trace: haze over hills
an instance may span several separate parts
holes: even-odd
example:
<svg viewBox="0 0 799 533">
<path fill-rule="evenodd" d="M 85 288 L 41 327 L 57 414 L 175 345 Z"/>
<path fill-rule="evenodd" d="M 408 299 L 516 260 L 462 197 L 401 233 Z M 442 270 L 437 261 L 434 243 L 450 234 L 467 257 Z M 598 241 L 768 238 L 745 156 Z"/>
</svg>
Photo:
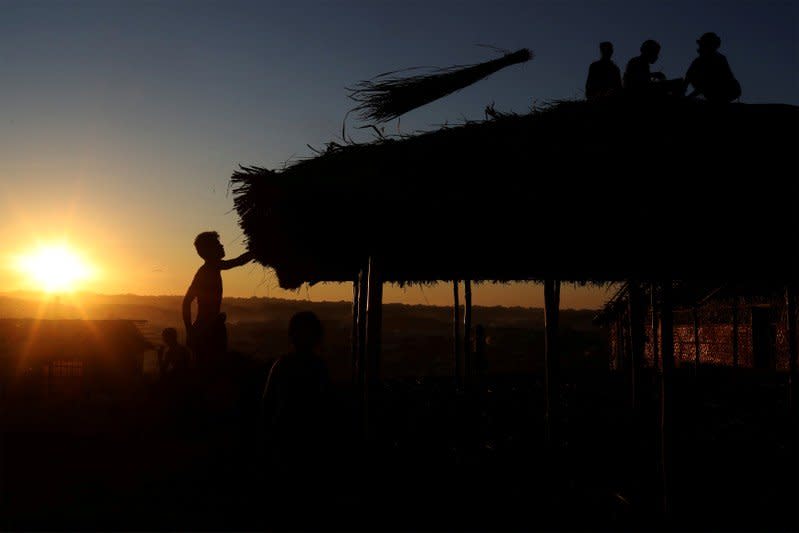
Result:
<svg viewBox="0 0 799 533">
<path fill-rule="evenodd" d="M 352 322 L 352 302 L 329 302 L 253 297 L 249 298 L 224 298 L 222 307 L 227 316 L 230 350 L 266 362 L 288 351 L 287 323 L 294 313 L 304 310 L 314 311 L 325 324 L 325 351 L 334 379 L 348 379 L 351 369 L 350 341 Z M 76 294 L 57 297 L 33 293 L 0 293 L 0 318 L 87 319 L 125 319 L 147 321 L 140 329 L 153 344 L 160 343 L 160 331 L 167 326 L 176 328 L 182 341 L 184 336 L 181 312 L 182 296 L 174 295 L 159 296 Z M 387 376 L 447 375 L 452 372 L 453 313 L 451 307 L 424 305 L 384 304 L 383 370 Z M 543 359 L 544 313 L 540 308 L 474 306 L 472 323 L 484 326 L 488 342 L 488 353 L 491 358 L 490 370 L 497 372 L 535 370 Z M 560 319 L 565 356 L 591 360 L 593 364 L 605 364 L 603 332 L 592 323 L 596 310 L 562 310 Z"/>
<path fill-rule="evenodd" d="M 121 319 L 144 320 L 160 323 L 180 322 L 182 295 L 143 295 L 125 294 L 109 295 L 89 293 L 66 294 L 62 296 L 23 291 L 0 293 L 0 318 L 52 318 Z M 223 309 L 230 323 L 277 320 L 296 311 L 311 309 L 325 319 L 350 319 L 352 303 L 348 301 L 324 301 L 320 302 L 264 297 L 236 298 L 227 296 L 223 301 Z M 543 326 L 543 309 L 535 307 L 474 306 L 474 313 L 483 317 L 489 323 L 537 328 Z M 394 304 L 384 304 L 387 319 L 394 317 L 441 320 L 446 321 L 451 320 L 452 310 L 450 306 Z M 562 322 L 581 329 L 588 327 L 596 309 L 562 309 Z"/>
</svg>

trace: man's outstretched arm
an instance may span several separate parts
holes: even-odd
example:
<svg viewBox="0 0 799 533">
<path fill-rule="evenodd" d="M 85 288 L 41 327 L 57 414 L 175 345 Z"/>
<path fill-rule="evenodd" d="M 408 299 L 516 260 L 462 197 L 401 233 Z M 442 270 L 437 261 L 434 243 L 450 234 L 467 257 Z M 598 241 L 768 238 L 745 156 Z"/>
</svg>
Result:
<svg viewBox="0 0 799 533">
<path fill-rule="evenodd" d="M 221 261 L 220 266 L 220 270 L 225 270 L 241 266 L 247 263 L 253 259 L 253 254 L 248 251 L 238 257 L 234 259 Z"/>
</svg>

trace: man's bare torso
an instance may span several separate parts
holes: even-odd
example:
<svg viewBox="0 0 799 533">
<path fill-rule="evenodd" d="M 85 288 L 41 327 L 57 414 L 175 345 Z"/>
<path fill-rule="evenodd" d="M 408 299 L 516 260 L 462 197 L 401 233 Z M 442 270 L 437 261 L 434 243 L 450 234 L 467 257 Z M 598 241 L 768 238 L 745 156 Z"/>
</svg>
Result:
<svg viewBox="0 0 799 533">
<path fill-rule="evenodd" d="M 197 322 L 203 322 L 214 319 L 220 314 L 223 289 L 221 271 L 217 266 L 206 263 L 199 268 L 193 280 L 192 285 L 196 292 L 198 304 L 198 309 Z"/>
</svg>

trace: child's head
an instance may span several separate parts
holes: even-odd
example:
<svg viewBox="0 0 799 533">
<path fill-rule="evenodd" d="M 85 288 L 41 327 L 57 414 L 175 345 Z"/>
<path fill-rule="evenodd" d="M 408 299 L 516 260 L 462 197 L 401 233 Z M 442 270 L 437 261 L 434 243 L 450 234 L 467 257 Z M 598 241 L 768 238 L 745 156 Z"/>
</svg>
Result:
<svg viewBox="0 0 799 533">
<path fill-rule="evenodd" d="M 219 240 L 219 234 L 214 231 L 209 231 L 198 234 L 194 241 L 194 245 L 199 256 L 206 260 L 222 259 L 225 255 L 224 247 Z"/>
<path fill-rule="evenodd" d="M 177 344 L 177 329 L 169 327 L 171 328 L 165 328 L 162 332 L 162 339 L 164 343 L 170 346 L 173 346 Z"/>
<path fill-rule="evenodd" d="M 295 314 L 291 319 L 289 325 L 289 338 L 296 351 L 300 352 L 314 351 L 321 342 L 323 335 L 323 330 L 322 325 L 318 317 L 312 311 L 304 311 Z"/>
</svg>

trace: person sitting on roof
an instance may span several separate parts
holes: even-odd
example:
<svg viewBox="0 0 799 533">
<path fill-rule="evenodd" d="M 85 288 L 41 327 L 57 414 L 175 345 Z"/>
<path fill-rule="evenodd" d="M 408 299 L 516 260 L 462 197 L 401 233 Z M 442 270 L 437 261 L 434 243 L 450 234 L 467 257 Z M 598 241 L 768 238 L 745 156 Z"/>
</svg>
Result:
<svg viewBox="0 0 799 533">
<path fill-rule="evenodd" d="M 667 80 L 665 75 L 661 72 L 650 72 L 650 65 L 655 63 L 658 59 L 661 48 L 658 42 L 650 39 L 644 42 L 640 48 L 641 55 L 631 58 L 626 67 L 623 80 L 625 89 L 632 94 L 641 95 L 660 95 L 677 94 L 684 88 L 682 79 L 672 80 Z"/>
<path fill-rule="evenodd" d="M 162 379 L 173 375 L 185 375 L 190 365 L 190 353 L 188 349 L 178 343 L 176 328 L 165 328 L 162 332 L 162 339 L 165 345 L 159 346 L 157 352 L 157 358 L 160 376 Z"/>
<path fill-rule="evenodd" d="M 183 301 L 182 313 L 189 346 L 194 352 L 198 366 L 206 367 L 211 363 L 216 361 L 227 352 L 226 314 L 220 312 L 223 291 L 221 271 L 244 265 L 252 259 L 252 254 L 247 252 L 232 260 L 223 260 L 225 253 L 224 246 L 220 243 L 218 232 L 203 232 L 198 235 L 194 242 L 197 253 L 205 262 L 197 271 Z M 192 323 L 191 304 L 196 299 L 198 303 L 196 321 Z"/>
<path fill-rule="evenodd" d="M 717 51 L 722 43 L 720 37 L 712 31 L 704 34 L 697 40 L 699 56 L 691 64 L 686 74 L 684 86 L 692 85 L 695 89 L 687 96 L 694 97 L 701 94 L 710 102 L 730 102 L 740 97 L 741 93 L 741 87 L 732 72 L 725 56 Z"/>
<path fill-rule="evenodd" d="M 616 64 L 611 60 L 614 50 L 613 46 L 611 42 L 603 42 L 599 44 L 601 58 L 590 65 L 585 88 L 585 92 L 586 98 L 590 100 L 611 95 L 618 92 L 622 88 L 622 84 L 620 70 Z"/>
</svg>

